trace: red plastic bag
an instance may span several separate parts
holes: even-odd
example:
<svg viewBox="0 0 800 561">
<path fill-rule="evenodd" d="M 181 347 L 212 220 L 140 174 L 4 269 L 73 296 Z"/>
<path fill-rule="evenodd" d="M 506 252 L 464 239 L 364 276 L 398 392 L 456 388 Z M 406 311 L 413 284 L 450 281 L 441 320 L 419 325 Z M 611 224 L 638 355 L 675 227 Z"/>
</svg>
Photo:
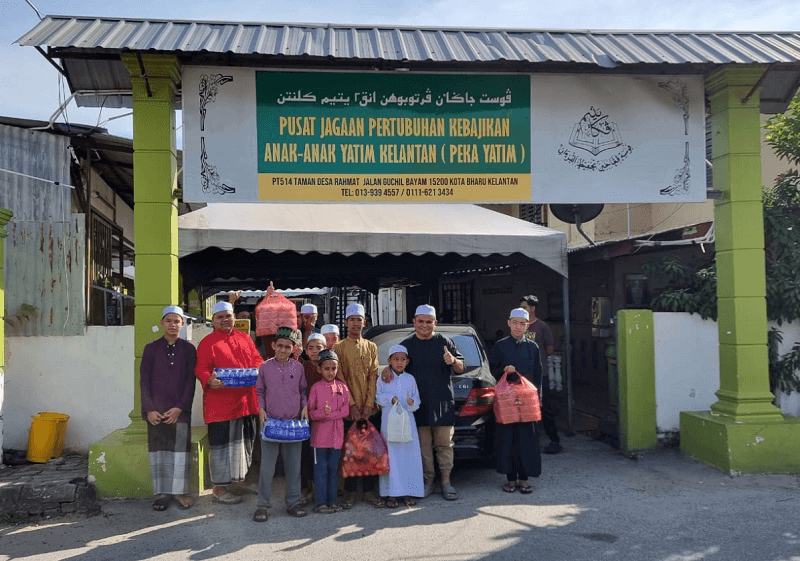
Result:
<svg viewBox="0 0 800 561">
<path fill-rule="evenodd" d="M 358 421 L 351 426 L 345 437 L 344 453 L 341 465 L 341 472 L 343 477 L 353 477 L 385 474 L 389 472 L 389 458 L 387 445 L 383 437 L 370 421 Z"/>
<path fill-rule="evenodd" d="M 524 376 L 519 375 L 519 383 L 509 383 L 505 373 L 495 388 L 495 396 L 493 405 L 496 421 L 501 424 L 507 424 L 521 422 L 531 422 L 541 420 L 541 406 L 537 388 Z"/>
<path fill-rule="evenodd" d="M 294 303 L 282 295 L 276 292 L 271 292 L 257 305 L 255 310 L 256 324 L 256 335 L 261 336 L 274 335 L 279 327 L 285 326 L 297 329 L 297 309 Z"/>
</svg>

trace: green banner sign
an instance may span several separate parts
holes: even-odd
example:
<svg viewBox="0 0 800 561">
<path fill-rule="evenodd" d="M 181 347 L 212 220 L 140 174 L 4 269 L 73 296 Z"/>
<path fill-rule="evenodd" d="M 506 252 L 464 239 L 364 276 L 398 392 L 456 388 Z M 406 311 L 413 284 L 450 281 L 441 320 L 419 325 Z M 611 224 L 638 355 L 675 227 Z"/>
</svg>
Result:
<svg viewBox="0 0 800 561">
<path fill-rule="evenodd" d="M 258 71 L 256 79 L 259 198 L 263 200 L 294 200 L 287 187 L 302 187 L 295 200 L 423 200 L 444 198 L 455 201 L 527 199 L 530 195 L 530 77 L 513 75 L 393 74 L 314 72 L 278 72 Z"/>
</svg>

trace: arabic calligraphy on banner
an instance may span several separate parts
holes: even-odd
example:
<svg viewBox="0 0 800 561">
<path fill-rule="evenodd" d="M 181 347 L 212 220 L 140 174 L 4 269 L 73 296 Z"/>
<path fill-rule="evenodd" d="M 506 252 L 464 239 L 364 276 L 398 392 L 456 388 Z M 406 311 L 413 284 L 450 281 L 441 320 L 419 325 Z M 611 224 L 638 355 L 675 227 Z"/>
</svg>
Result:
<svg viewBox="0 0 800 561">
<path fill-rule="evenodd" d="M 556 74 L 506 75 L 385 72 L 272 71 L 235 67 L 188 66 L 183 71 L 184 200 L 194 202 L 407 202 L 554 203 L 693 202 L 706 200 L 704 81 L 702 76 Z"/>
<path fill-rule="evenodd" d="M 384 201 L 420 201 L 442 199 L 457 201 L 496 201 L 529 197 L 530 189 L 530 89 L 528 76 L 507 76 L 278 72 L 256 72 L 259 200 Z"/>
</svg>

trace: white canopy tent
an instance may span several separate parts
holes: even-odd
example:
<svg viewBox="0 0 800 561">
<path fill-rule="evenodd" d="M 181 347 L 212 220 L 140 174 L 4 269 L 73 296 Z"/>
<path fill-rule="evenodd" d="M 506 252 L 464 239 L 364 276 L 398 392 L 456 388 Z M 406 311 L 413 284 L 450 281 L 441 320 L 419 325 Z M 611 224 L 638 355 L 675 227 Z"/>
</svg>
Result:
<svg viewBox="0 0 800 561">
<path fill-rule="evenodd" d="M 195 287 L 200 284 L 238 281 L 241 288 L 264 286 L 264 281 L 282 275 L 283 285 L 292 286 L 293 282 L 345 287 L 346 282 L 375 289 L 389 279 L 412 279 L 435 283 L 443 272 L 466 268 L 517 264 L 528 259 L 540 263 L 561 276 L 566 342 L 570 341 L 568 271 L 566 234 L 521 220 L 473 204 L 266 204 L 227 203 L 210 205 L 179 217 L 179 254 L 185 286 Z M 571 378 L 567 375 L 568 411 L 571 424 Z M 571 372 L 569 347 L 566 353 L 567 372 Z"/>
<path fill-rule="evenodd" d="M 471 204 L 245 204 L 230 203 L 211 205 L 179 217 L 179 258 L 208 249 L 283 252 L 353 255 L 363 253 L 371 256 L 408 254 L 416 256 L 427 254 L 443 255 L 451 253 L 463 256 L 510 256 L 518 254 L 543 264 L 563 277 L 567 276 L 566 237 L 564 233 L 518 219 Z"/>
</svg>

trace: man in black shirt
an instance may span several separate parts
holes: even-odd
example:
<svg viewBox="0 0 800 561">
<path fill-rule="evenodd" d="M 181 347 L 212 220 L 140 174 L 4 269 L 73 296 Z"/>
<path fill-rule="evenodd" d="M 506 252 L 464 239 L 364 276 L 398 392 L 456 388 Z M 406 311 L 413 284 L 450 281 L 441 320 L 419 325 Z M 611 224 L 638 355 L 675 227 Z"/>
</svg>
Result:
<svg viewBox="0 0 800 561">
<path fill-rule="evenodd" d="M 453 440 L 455 420 L 455 403 L 450 371 L 463 374 L 464 368 L 463 357 L 453 342 L 448 338 L 435 332 L 436 312 L 434 306 L 422 305 L 417 308 L 413 322 L 416 332 L 401 343 L 408 349 L 409 363 L 405 370 L 414 376 L 419 390 L 421 404 L 415 415 L 421 449 L 426 497 L 433 491 L 434 469 L 434 450 L 441 474 L 443 498 L 454 501 L 458 496 L 450 481 L 450 475 L 453 465 Z"/>
</svg>

